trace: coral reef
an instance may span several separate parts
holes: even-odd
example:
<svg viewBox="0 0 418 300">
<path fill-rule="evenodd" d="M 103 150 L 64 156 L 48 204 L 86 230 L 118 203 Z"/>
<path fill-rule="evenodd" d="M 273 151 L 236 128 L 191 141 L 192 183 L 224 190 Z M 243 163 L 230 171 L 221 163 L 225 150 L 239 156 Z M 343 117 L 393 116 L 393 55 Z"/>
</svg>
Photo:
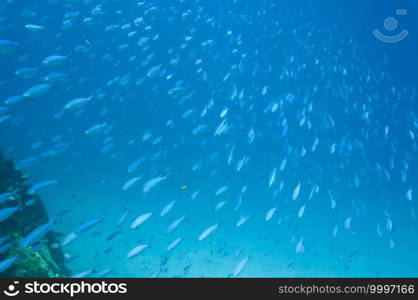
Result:
<svg viewBox="0 0 418 300">
<path fill-rule="evenodd" d="M 11 192 L 16 192 L 8 200 L 0 204 L 0 209 L 19 206 L 21 208 L 10 217 L 0 223 L 0 238 L 8 237 L 12 244 L 7 250 L 0 254 L 0 261 L 17 255 L 18 259 L 8 268 L 4 271 L 0 273 L 0 277 L 24 277 L 28 278 L 67 277 L 69 273 L 64 264 L 64 255 L 58 239 L 57 233 L 52 231 L 48 232 L 38 245 L 21 249 L 18 246 L 20 241 L 37 227 L 49 221 L 49 218 L 41 200 L 38 195 L 29 195 L 27 191 L 30 185 L 24 183 L 28 181 L 21 171 L 15 169 L 13 160 L 4 158 L 0 151 L 0 194 Z"/>
</svg>

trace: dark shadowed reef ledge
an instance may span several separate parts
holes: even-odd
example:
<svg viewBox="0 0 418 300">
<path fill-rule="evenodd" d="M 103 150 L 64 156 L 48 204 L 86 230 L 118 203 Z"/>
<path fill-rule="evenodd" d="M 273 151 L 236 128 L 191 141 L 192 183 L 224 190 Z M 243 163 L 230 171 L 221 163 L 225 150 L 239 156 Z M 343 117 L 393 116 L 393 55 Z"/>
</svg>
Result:
<svg viewBox="0 0 418 300">
<path fill-rule="evenodd" d="M 64 265 L 64 254 L 59 241 L 57 233 L 53 231 L 48 232 L 41 241 L 40 248 L 35 250 L 31 247 L 26 247 L 20 250 L 18 246 L 20 241 L 37 227 L 48 222 L 49 218 L 41 199 L 38 195 L 29 195 L 27 192 L 30 186 L 27 182 L 27 178 L 23 175 L 21 171 L 15 169 L 13 161 L 5 158 L 0 151 L 0 194 L 17 191 L 10 199 L 3 203 L 0 203 L 0 209 L 20 205 L 21 209 L 15 213 L 9 218 L 0 223 L 0 238 L 8 237 L 13 244 L 6 252 L 0 253 L 0 261 L 16 255 L 18 255 L 18 259 L 14 262 L 12 266 L 0 274 L 1 278 L 9 277 L 28 278 L 40 277 L 44 278 L 57 277 L 67 277 L 69 272 Z M 36 200 L 32 205 L 28 206 L 28 200 Z"/>
</svg>

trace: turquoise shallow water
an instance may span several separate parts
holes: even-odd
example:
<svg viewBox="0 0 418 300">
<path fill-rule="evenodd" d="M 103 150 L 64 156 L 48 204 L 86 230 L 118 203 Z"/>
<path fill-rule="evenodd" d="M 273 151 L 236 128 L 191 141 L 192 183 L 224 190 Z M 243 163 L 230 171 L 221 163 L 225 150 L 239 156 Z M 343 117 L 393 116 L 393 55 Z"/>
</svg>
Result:
<svg viewBox="0 0 418 300">
<path fill-rule="evenodd" d="M 72 275 L 127 277 L 415 277 L 418 271 L 417 248 L 417 142 L 418 128 L 416 39 L 413 34 L 416 5 L 406 0 L 394 8 L 390 2 L 337 4 L 331 1 L 63 1 L 32 3 L 8 1 L 0 5 L 0 148 L 28 177 L 28 183 L 42 198 L 51 217 L 60 216 L 52 229 L 62 235 L 61 241 Z M 375 38 L 371 31 L 378 28 L 387 35 L 394 33 L 382 27 L 383 20 L 390 16 L 398 18 L 398 32 L 405 28 L 411 33 L 399 43 L 386 43 Z M 408 9 L 407 15 L 395 15 L 398 8 Z M 132 249 L 142 245 L 144 249 L 132 257 Z M 141 215 L 143 224 L 132 225 Z"/>
</svg>

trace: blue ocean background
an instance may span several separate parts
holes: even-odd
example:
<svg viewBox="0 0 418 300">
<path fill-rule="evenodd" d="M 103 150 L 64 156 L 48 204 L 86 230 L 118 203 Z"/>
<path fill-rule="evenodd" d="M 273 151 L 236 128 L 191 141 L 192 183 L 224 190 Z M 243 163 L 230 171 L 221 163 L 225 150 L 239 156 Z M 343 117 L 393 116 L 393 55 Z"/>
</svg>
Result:
<svg viewBox="0 0 418 300">
<path fill-rule="evenodd" d="M 227 1 L 179 0 L 171 1 L 89 0 L 24 1 L 14 0 L 0 3 L 0 40 L 12 41 L 15 46 L 0 53 L 0 117 L 0 148 L 7 157 L 13 158 L 27 176 L 30 185 L 57 179 L 57 184 L 39 192 L 50 216 L 60 215 L 62 220 L 53 229 L 63 234 L 63 248 L 72 274 L 92 277 L 102 272 L 111 277 L 402 277 L 418 275 L 417 199 L 418 151 L 418 77 L 417 4 L 413 1 L 357 1 L 245 0 Z M 372 35 L 374 28 L 386 32 L 382 22 L 388 17 L 395 17 L 399 22 L 396 33 L 406 28 L 410 34 L 397 44 L 384 43 Z M 9 97 L 21 95 L 38 84 L 51 84 L 50 89 L 40 96 L 27 96 L 12 104 L 6 103 Z M 92 97 L 81 107 L 67 110 L 64 105 L 80 97 Z M 94 223 L 68 243 L 64 242 L 85 221 Z M 64 56 L 63 62 L 49 67 L 43 61 L 51 55 Z M 144 223 L 133 229 L 132 224 L 137 217 L 147 213 L 153 213 Z M 129 258 L 127 253 L 139 245 L 148 245 L 141 253 Z M 66 78 L 55 82 L 47 81 L 55 72 Z M 27 29 L 28 23 L 43 26 L 38 32 Z M 201 233 L 212 226 L 216 228 L 200 241 Z M 180 224 L 169 234 L 166 229 L 181 218 Z M 165 216 L 160 213 L 170 202 L 174 205 Z M 395 15 L 396 9 L 408 9 L 408 15 Z M 154 178 L 162 179 L 148 190 L 146 186 Z M 167 246 L 178 238 L 182 240 L 168 252 Z M 26 76 L 21 74 L 22 68 L 35 68 Z M 100 125 L 96 133 L 86 134 L 94 125 Z M 123 188 L 132 179 L 132 187 Z"/>
</svg>

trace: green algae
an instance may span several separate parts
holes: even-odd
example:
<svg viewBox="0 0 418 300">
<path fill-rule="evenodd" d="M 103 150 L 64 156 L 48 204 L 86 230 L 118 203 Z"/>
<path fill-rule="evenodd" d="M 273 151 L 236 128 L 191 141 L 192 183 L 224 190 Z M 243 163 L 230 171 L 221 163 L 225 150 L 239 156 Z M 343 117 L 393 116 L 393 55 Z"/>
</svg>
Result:
<svg viewBox="0 0 418 300">
<path fill-rule="evenodd" d="M 26 184 L 27 178 L 21 171 L 14 169 L 14 161 L 4 158 L 0 151 L 0 194 L 17 190 L 17 193 L 11 198 L 5 202 L 0 204 L 0 209 L 12 206 L 20 205 L 21 209 L 8 219 L 0 223 L 0 237 L 9 237 L 13 243 L 12 247 L 5 252 L 0 254 L 0 261 L 14 255 L 18 255 L 19 259 L 8 269 L 0 273 L 0 277 L 31 278 L 43 278 L 66 277 L 69 273 L 64 264 L 64 254 L 59 242 L 58 234 L 54 232 L 48 232 L 40 242 L 40 247 L 34 251 L 32 247 L 26 247 L 21 250 L 18 246 L 19 242 L 29 233 L 39 226 L 49 221 L 48 215 L 40 197 L 37 195 L 28 195 L 27 191 L 31 185 Z M 24 204 L 30 200 L 36 200 L 30 207 Z"/>
</svg>

